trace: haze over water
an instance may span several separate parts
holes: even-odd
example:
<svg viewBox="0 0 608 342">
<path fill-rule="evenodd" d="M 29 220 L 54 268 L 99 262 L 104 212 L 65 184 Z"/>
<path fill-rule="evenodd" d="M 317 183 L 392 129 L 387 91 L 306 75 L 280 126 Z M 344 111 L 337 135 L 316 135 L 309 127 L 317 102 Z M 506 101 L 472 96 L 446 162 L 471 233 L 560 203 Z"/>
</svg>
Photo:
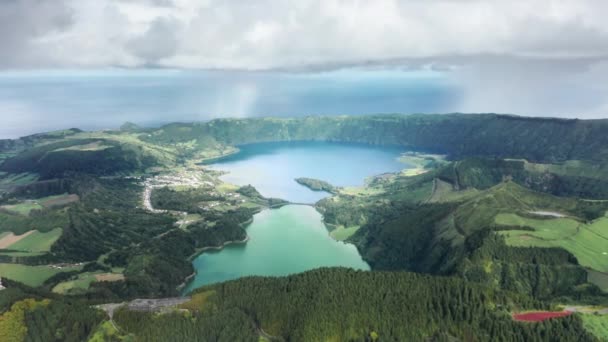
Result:
<svg viewBox="0 0 608 342">
<path fill-rule="evenodd" d="M 176 121 L 202 121 L 220 117 L 281 116 L 387 113 L 437 112 L 453 111 L 461 93 L 438 72 L 420 71 L 382 70 L 374 71 L 348 70 L 305 73 L 183 70 L 160 69 L 101 69 L 95 70 L 16 71 L 0 73 L 0 114 L 3 120 L 0 126 L 0 138 L 15 138 L 24 135 L 74 127 L 90 130 L 117 128 L 127 120 L 146 126 L 153 126 Z"/>
</svg>

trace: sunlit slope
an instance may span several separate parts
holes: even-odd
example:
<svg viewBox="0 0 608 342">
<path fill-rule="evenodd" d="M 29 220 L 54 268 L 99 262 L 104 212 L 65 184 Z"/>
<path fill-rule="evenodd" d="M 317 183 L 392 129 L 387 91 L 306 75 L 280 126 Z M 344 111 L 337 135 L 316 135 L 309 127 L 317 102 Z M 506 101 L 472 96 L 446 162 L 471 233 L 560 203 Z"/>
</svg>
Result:
<svg viewBox="0 0 608 342">
<path fill-rule="evenodd" d="M 407 270 L 438 274 L 459 274 L 467 279 L 484 282 L 496 286 L 532 294 L 541 297 L 558 294 L 566 294 L 581 290 L 577 287 L 587 282 L 587 272 L 579 265 L 594 267 L 602 271 L 604 267 L 596 263 L 588 264 L 584 256 L 588 251 L 583 247 L 583 254 L 563 243 L 529 245 L 542 248 L 527 248 L 504 241 L 504 236 L 513 232 L 524 232 L 518 222 L 505 221 L 505 217 L 533 216 L 533 212 L 554 212 L 566 215 L 561 226 L 547 225 L 545 234 L 559 237 L 576 229 L 577 223 L 603 216 L 608 207 L 608 203 L 559 197 L 533 191 L 510 181 L 505 181 L 491 188 L 473 193 L 466 190 L 452 190 L 452 200 L 439 203 L 394 203 L 390 206 L 375 207 L 378 213 L 369 213 L 370 217 L 383 218 L 379 220 L 369 220 L 349 239 L 358 246 L 364 258 L 374 269 Z M 536 215 L 536 221 L 544 221 L 544 217 Z"/>
<path fill-rule="evenodd" d="M 581 265 L 602 272 L 608 272 L 608 218 L 602 217 L 588 223 L 582 222 L 569 218 L 558 218 L 544 219 L 524 217 L 513 214 L 501 215 L 496 218 L 497 224 L 510 226 L 513 230 L 501 231 L 507 244 L 513 246 L 536 247 L 558 247 L 566 249 L 575 256 Z"/>
</svg>

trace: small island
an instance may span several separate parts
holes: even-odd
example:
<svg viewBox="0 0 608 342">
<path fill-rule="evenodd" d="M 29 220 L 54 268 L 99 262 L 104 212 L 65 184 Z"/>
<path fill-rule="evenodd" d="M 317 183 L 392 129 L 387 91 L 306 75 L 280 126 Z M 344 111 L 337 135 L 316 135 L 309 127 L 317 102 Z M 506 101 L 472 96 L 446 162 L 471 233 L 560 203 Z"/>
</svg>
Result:
<svg viewBox="0 0 608 342">
<path fill-rule="evenodd" d="M 328 182 L 312 178 L 307 178 L 303 177 L 301 178 L 296 178 L 295 181 L 300 184 L 314 191 L 324 191 L 333 194 L 337 194 L 339 188 L 332 185 Z"/>
</svg>

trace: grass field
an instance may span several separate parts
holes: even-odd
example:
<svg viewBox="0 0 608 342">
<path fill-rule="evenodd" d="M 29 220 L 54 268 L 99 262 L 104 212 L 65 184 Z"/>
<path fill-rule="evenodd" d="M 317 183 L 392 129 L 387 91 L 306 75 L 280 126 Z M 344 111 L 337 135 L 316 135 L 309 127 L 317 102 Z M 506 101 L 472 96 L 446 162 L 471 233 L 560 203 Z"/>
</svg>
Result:
<svg viewBox="0 0 608 342">
<path fill-rule="evenodd" d="M 368 187 L 365 186 L 361 187 L 345 187 L 341 188 L 338 190 L 339 194 L 353 196 L 368 196 L 379 195 L 385 192 L 382 188 L 378 187 Z"/>
<path fill-rule="evenodd" d="M 590 224 L 584 224 L 569 218 L 545 219 L 536 219 L 526 218 L 513 214 L 499 214 L 496 218 L 497 225 L 531 227 L 534 231 L 522 230 L 509 230 L 500 232 L 506 239 L 506 244 L 514 246 L 558 247 L 566 249 L 576 257 L 581 265 L 602 272 L 608 272 L 608 218 L 601 218 Z"/>
<path fill-rule="evenodd" d="M 434 180 L 435 183 L 432 194 L 428 200 L 428 202 L 448 202 L 452 201 L 463 200 L 474 197 L 475 195 L 479 194 L 479 190 L 472 188 L 467 189 L 463 190 L 454 190 L 452 184 L 446 182 L 439 179 Z"/>
<path fill-rule="evenodd" d="M 69 267 L 65 267 L 61 269 L 54 268 L 47 266 L 31 266 L 19 264 L 12 264 L 0 263 L 0 277 L 4 277 L 13 280 L 18 281 L 33 287 L 39 286 L 48 278 L 58 273 L 81 269 L 81 266 Z"/>
<path fill-rule="evenodd" d="M 87 290 L 92 282 L 96 281 L 95 275 L 91 273 L 84 273 L 79 275 L 76 279 L 71 280 L 62 282 L 56 285 L 52 290 L 52 292 L 62 294 L 66 294 L 70 292 L 78 292 L 79 289 L 83 291 Z"/>
<path fill-rule="evenodd" d="M 19 174 L 5 174 L 1 180 L 0 178 L 0 186 L 5 185 L 10 185 L 14 186 L 21 185 L 25 185 L 36 181 L 39 177 L 35 174 L 29 173 L 23 173 Z"/>
<path fill-rule="evenodd" d="M 584 328 L 590 332 L 594 335 L 601 341 L 608 341 L 608 315 L 583 314 L 581 316 L 583 323 Z"/>
<path fill-rule="evenodd" d="M 62 206 L 75 202 L 79 200 L 79 196 L 72 194 L 64 194 L 58 195 L 49 196 L 37 199 L 23 201 L 17 204 L 6 205 L 0 206 L 0 209 L 6 210 L 8 212 L 24 216 L 29 216 L 32 210 L 40 210 L 46 208 L 50 208 Z"/>
<path fill-rule="evenodd" d="M 589 162 L 577 160 L 568 160 L 559 164 L 542 164 L 525 162 L 524 166 L 526 170 L 540 173 L 549 172 L 561 175 L 572 176 L 576 176 L 599 179 L 605 179 L 608 169 L 608 164 L 594 164 Z"/>
<path fill-rule="evenodd" d="M 9 212 L 25 216 L 28 216 L 32 210 L 37 209 L 43 209 L 43 207 L 37 203 L 33 201 L 25 201 L 25 202 L 17 204 L 0 206 L 0 208 L 1 208 Z"/>
<path fill-rule="evenodd" d="M 78 275 L 73 279 L 59 283 L 52 290 L 52 292 L 63 294 L 76 294 L 81 293 L 85 291 L 89 288 L 91 283 L 98 281 L 116 281 L 124 279 L 124 275 L 117 273 L 111 273 L 87 272 Z"/>
<path fill-rule="evenodd" d="M 330 232 L 330 236 L 336 240 L 341 241 L 343 241 L 347 239 L 355 233 L 360 227 L 361 226 L 357 226 L 347 227 L 339 226 Z"/>
<path fill-rule="evenodd" d="M 28 232 L 18 235 L 16 235 L 11 232 L 5 233 L 4 232 L 0 238 L 0 249 L 5 249 L 9 248 L 20 240 L 25 238 L 34 232 L 32 231 L 28 231 Z"/>
<path fill-rule="evenodd" d="M 35 201 L 43 207 L 49 208 L 61 206 L 78 201 L 79 199 L 78 195 L 70 194 L 60 194 L 62 195 L 57 195 L 40 198 Z"/>
<path fill-rule="evenodd" d="M 26 237 L 9 246 L 10 249 L 26 252 L 39 253 L 46 252 L 50 251 L 52 245 L 61 235 L 63 231 L 61 228 L 57 228 L 45 233 L 35 231 Z"/>
<path fill-rule="evenodd" d="M 588 272 L 588 281 L 596 285 L 601 289 L 606 292 L 608 292 L 608 274 L 596 271 L 590 270 Z"/>
<path fill-rule="evenodd" d="M 68 151 L 72 150 L 77 151 L 97 151 L 106 149 L 111 147 L 111 146 L 103 144 L 103 141 L 96 141 L 94 142 L 88 143 L 86 144 L 76 145 L 64 148 L 60 148 L 53 151 L 51 152 Z"/>
</svg>

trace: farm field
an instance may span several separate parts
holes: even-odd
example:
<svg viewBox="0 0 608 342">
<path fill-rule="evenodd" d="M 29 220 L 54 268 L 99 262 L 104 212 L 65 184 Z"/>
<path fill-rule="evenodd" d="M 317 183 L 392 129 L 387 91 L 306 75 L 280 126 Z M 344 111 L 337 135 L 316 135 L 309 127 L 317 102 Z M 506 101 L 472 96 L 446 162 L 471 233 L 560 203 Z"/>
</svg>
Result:
<svg viewBox="0 0 608 342">
<path fill-rule="evenodd" d="M 29 231 L 27 236 L 13 243 L 9 246 L 5 247 L 14 250 L 18 250 L 23 252 L 27 252 L 37 254 L 50 251 L 52 245 L 61 235 L 63 231 L 60 227 L 44 233 L 37 231 Z"/>
<path fill-rule="evenodd" d="M 3 249 L 8 248 L 19 241 L 20 240 L 25 238 L 29 235 L 33 233 L 33 231 L 30 231 L 20 235 L 15 235 L 14 233 L 10 232 L 4 232 L 0 234 L 0 249 Z"/>
<path fill-rule="evenodd" d="M 608 272 L 608 218 L 603 217 L 589 224 L 585 224 L 569 218 L 543 219 L 536 219 L 526 218 L 513 214 L 498 214 L 495 221 L 500 226 L 515 226 L 526 227 L 534 230 L 514 230 L 500 231 L 499 233 L 504 236 L 508 245 L 527 247 L 531 246 L 542 247 L 561 247 L 572 253 L 578 260 L 581 265 L 601 272 Z"/>
<path fill-rule="evenodd" d="M 28 201 L 21 203 L 12 205 L 8 205 L 0 206 L 0 209 L 6 210 L 8 212 L 25 216 L 28 216 L 32 210 L 36 209 L 39 210 L 43 208 L 42 206 L 37 203 L 33 201 Z"/>
<path fill-rule="evenodd" d="M 61 294 L 66 294 L 83 292 L 89 288 L 91 283 L 98 281 L 118 281 L 124 279 L 124 275 L 119 273 L 101 273 L 87 272 L 78 275 L 73 279 L 59 283 L 52 290 L 53 292 Z"/>
<path fill-rule="evenodd" d="M 57 195 L 45 197 L 36 200 L 37 203 L 46 208 L 50 208 L 64 205 L 75 202 L 79 200 L 79 196 L 72 194 L 60 194 L 62 195 Z"/>
<path fill-rule="evenodd" d="M 21 203 L 0 206 L 0 209 L 4 210 L 7 212 L 24 216 L 29 216 L 32 210 L 41 210 L 45 208 L 50 208 L 62 206 L 78 201 L 79 199 L 78 195 L 68 194 L 64 194 L 58 195 L 49 196 L 37 199 L 29 200 L 22 201 Z"/>
<path fill-rule="evenodd" d="M 19 174 L 6 174 L 1 177 L 4 177 L 0 179 L 0 187 L 11 185 L 9 186 L 25 185 L 33 182 L 37 180 L 38 176 L 32 173 L 21 173 Z"/>
<path fill-rule="evenodd" d="M 14 264 L 0 263 L 0 276 L 13 280 L 21 282 L 29 286 L 36 287 L 42 285 L 45 280 L 58 273 L 77 270 L 81 268 L 81 266 L 64 267 L 60 269 L 47 266 L 31 266 L 19 264 Z"/>
</svg>

